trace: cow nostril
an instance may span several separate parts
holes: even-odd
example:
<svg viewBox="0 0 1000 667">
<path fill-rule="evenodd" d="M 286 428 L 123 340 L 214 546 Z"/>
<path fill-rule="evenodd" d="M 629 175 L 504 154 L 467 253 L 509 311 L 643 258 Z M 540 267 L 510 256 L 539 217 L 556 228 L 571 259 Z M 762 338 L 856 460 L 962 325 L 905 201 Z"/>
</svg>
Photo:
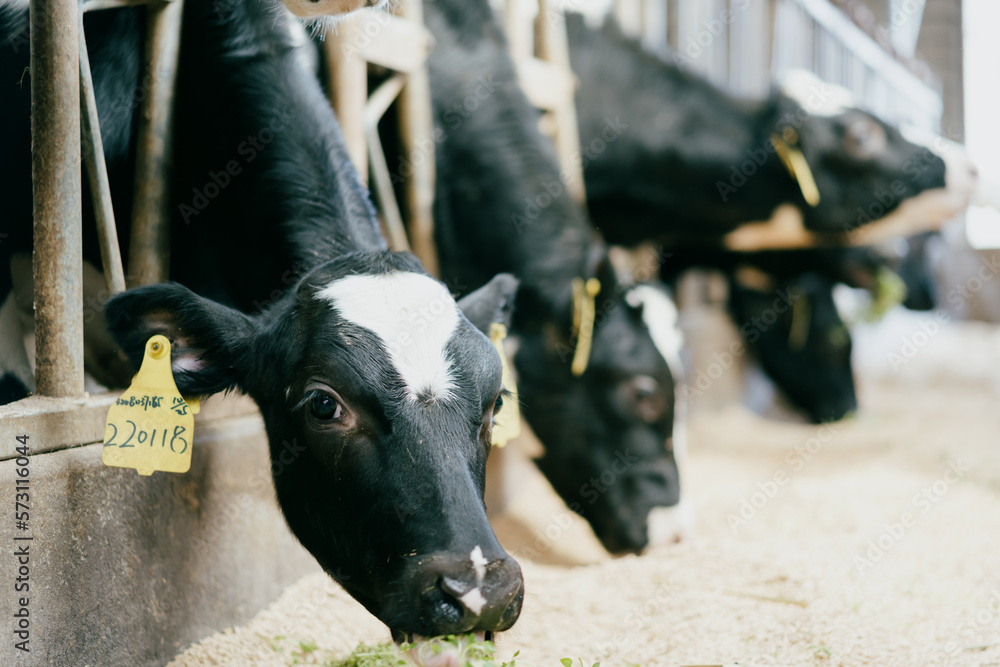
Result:
<svg viewBox="0 0 1000 667">
<path fill-rule="evenodd" d="M 448 588 L 445 583 L 449 579 L 443 579 L 438 582 L 439 594 L 431 597 L 430 602 L 432 616 L 438 621 L 447 624 L 453 624 L 461 622 L 465 615 L 465 607 L 460 600 L 460 595 L 456 594 L 453 589 Z"/>
<path fill-rule="evenodd" d="M 445 576 L 440 580 L 439 585 L 442 591 L 448 595 L 456 599 L 460 599 L 471 588 L 465 583 L 460 580 Z"/>
<path fill-rule="evenodd" d="M 974 178 L 978 178 L 979 174 L 979 172 L 978 168 L 974 165 L 970 165 L 969 170 L 970 175 Z"/>
</svg>

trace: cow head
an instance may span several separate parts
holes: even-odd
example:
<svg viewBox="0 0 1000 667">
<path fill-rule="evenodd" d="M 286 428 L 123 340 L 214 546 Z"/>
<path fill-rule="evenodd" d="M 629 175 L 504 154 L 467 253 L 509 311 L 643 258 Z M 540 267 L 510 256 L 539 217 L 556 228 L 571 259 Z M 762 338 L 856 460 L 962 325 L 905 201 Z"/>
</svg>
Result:
<svg viewBox="0 0 1000 667">
<path fill-rule="evenodd" d="M 571 309 L 557 319 L 535 320 L 533 314 L 539 309 L 530 290 L 520 290 L 516 313 L 519 342 L 515 358 L 523 413 L 546 450 L 538 462 L 540 468 L 569 507 L 586 518 L 605 547 L 612 552 L 636 552 L 650 544 L 650 514 L 656 508 L 674 506 L 679 502 L 680 489 L 677 466 L 673 456 L 674 386 L 672 375 L 644 320 L 644 306 L 619 287 L 611 270 L 597 272 L 602 287 L 597 296 L 592 349 L 585 371 L 577 377 L 570 368 L 577 342 L 571 332 Z"/>
<path fill-rule="evenodd" d="M 205 395 L 238 387 L 259 405 L 268 433 L 278 499 L 291 530 L 331 576 L 393 631 L 395 637 L 506 630 L 519 616 L 524 587 L 519 566 L 499 545 L 486 517 L 483 496 L 493 417 L 502 402 L 501 360 L 482 330 L 512 300 L 517 281 L 502 275 L 456 304 L 444 286 L 426 275 L 411 254 L 353 253 L 314 268 L 266 312 L 254 318 L 204 298 L 175 283 L 128 290 L 110 301 L 105 310 L 110 329 L 136 365 L 149 335 L 164 334 L 171 340 L 175 378 L 182 395 Z M 474 314 L 474 326 L 462 312 Z"/>
<path fill-rule="evenodd" d="M 801 153 L 820 195 L 818 203 L 800 205 L 806 228 L 815 231 L 842 232 L 869 224 L 896 210 L 904 202 L 927 192 L 934 201 L 923 205 L 925 216 L 943 217 L 939 224 L 967 207 L 977 179 L 977 171 L 964 155 L 956 153 L 944 140 L 912 142 L 913 133 L 906 135 L 869 113 L 856 108 L 849 92 L 839 87 L 824 83 L 811 74 L 794 71 L 784 82 L 783 91 L 774 100 L 777 122 L 773 122 L 773 137 Z M 789 171 L 800 186 L 809 177 L 790 166 Z"/>
<path fill-rule="evenodd" d="M 730 281 L 730 307 L 740 332 L 755 351 L 762 366 L 791 402 L 802 410 L 815 422 L 835 421 L 856 410 L 857 402 L 851 363 L 852 342 L 849 331 L 841 319 L 833 298 L 834 279 L 822 274 L 808 273 L 785 279 L 777 279 L 751 267 L 738 267 Z"/>
</svg>

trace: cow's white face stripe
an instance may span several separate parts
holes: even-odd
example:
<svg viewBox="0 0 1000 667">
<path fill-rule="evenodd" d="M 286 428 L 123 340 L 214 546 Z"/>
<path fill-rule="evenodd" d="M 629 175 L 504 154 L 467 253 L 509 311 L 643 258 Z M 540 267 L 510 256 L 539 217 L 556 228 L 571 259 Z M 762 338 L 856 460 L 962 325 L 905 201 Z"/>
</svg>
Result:
<svg viewBox="0 0 1000 667">
<path fill-rule="evenodd" d="M 666 361 L 677 382 L 684 374 L 680 356 L 683 345 L 683 337 L 678 327 L 678 313 L 675 305 L 668 295 L 661 290 L 649 285 L 639 285 L 629 290 L 626 295 L 627 302 L 634 307 L 642 306 L 642 318 L 657 349 Z"/>
<path fill-rule="evenodd" d="M 394 272 L 380 275 L 354 275 L 335 280 L 317 293 L 317 297 L 328 300 L 341 317 L 370 331 L 379 337 L 397 371 L 404 381 L 410 398 L 427 397 L 439 400 L 450 398 L 455 387 L 451 364 L 447 356 L 446 347 L 460 321 L 457 304 L 443 285 L 430 277 L 412 272 Z"/>
</svg>

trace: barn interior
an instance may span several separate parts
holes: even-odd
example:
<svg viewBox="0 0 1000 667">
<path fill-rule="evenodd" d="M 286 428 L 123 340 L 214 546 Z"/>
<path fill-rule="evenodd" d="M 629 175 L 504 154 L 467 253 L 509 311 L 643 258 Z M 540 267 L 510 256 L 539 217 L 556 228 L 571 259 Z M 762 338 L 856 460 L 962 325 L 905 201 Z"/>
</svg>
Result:
<svg viewBox="0 0 1000 667">
<path fill-rule="evenodd" d="M 275 495 L 264 423 L 255 402 L 235 391 L 202 400 L 190 472 L 145 477 L 100 463 L 109 410 L 122 391 L 90 372 L 86 355 L 42 367 L 35 361 L 84 334 L 71 326 L 41 324 L 31 305 L 50 276 L 76 267 L 59 265 L 57 245 L 51 275 L 25 254 L 13 256 L 14 294 L 38 392 L 0 408 L 0 494 L 13 506 L 20 434 L 29 434 L 37 507 L 32 513 L 38 605 L 32 609 L 32 656 L 7 641 L 0 648 L 4 664 L 335 665 L 821 665 L 1000 665 L 1000 281 L 1000 134 L 992 114 L 998 99 L 992 79 L 1000 58 L 990 30 L 1000 11 L 985 0 L 490 0 L 520 83 L 572 201 L 586 211 L 601 152 L 575 99 L 587 77 L 573 68 L 573 19 L 594 31 L 608 24 L 645 55 L 738 100 L 763 100 L 780 88 L 813 118 L 826 117 L 816 92 L 877 117 L 888 134 L 974 174 L 955 200 L 900 202 L 892 184 L 911 180 L 913 162 L 893 165 L 888 187 L 863 194 L 882 208 L 850 211 L 857 227 L 811 228 L 809 181 L 829 200 L 818 162 L 807 177 L 783 156 L 802 206 L 776 209 L 771 220 L 745 219 L 707 241 L 686 229 L 640 243 L 607 244 L 620 292 L 652 281 L 676 308 L 669 328 L 682 344 L 668 369 L 675 383 L 671 451 L 679 472 L 681 496 L 641 549 L 614 549 L 535 463 L 547 453 L 522 412 L 519 435 L 490 453 L 484 501 L 500 544 L 522 567 L 525 595 L 518 623 L 494 637 L 495 653 L 487 659 L 449 647 L 442 658 L 394 652 L 387 627 L 326 574 L 288 528 Z M 295 32 L 304 65 L 315 69 L 343 130 L 347 153 L 367 186 L 390 248 L 412 251 L 432 275 L 446 278 L 448 256 L 435 242 L 436 190 L 434 156 L 444 146 L 435 124 L 428 56 L 438 44 L 421 1 L 401 0 Z M 148 195 L 144 210 L 133 213 L 132 245 L 102 270 L 88 267 L 77 278 L 88 297 L 55 320 L 99 321 L 105 301 L 126 287 L 169 280 L 159 228 L 171 216 L 156 188 L 169 166 L 156 142 L 170 122 L 169 86 L 159 79 L 138 106 L 150 123 L 135 187 Z M 151 4 L 149 30 L 168 62 L 176 45 L 181 0 Z M 849 343 L 836 362 L 814 357 L 822 308 Z M 452 117 L 460 126 L 493 102 L 490 82 L 477 77 Z M 618 223 L 595 205 L 589 213 L 598 234 L 614 240 Z M 611 466 L 589 482 L 599 497 L 625 477 Z M 110 198 L 93 202 L 104 231 L 115 226 Z M 83 86 L 84 156 L 94 127 Z M 88 0 L 89 11 L 115 11 L 129 1 Z M 627 96 L 611 103 L 629 123 L 637 115 Z M 0 581 L 15 581 L 18 563 L 0 562 Z M 85 162 L 92 190 L 103 192 L 95 162 Z M 512 368 L 520 340 L 514 331 L 505 344 Z M 0 610 L 9 619 L 20 606 L 7 594 Z M 4 524 L 0 536 L 9 544 L 19 532 Z M 763 346 L 777 330 L 780 351 Z"/>
</svg>

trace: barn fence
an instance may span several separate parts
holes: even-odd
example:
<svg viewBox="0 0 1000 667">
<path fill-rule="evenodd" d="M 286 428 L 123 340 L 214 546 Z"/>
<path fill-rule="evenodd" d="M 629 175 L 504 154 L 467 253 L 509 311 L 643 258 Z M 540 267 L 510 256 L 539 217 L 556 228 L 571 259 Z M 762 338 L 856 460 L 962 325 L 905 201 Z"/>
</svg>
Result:
<svg viewBox="0 0 1000 667">
<path fill-rule="evenodd" d="M 749 97 L 766 96 L 773 82 L 792 69 L 806 69 L 828 83 L 841 85 L 853 93 L 859 106 L 896 125 L 908 124 L 929 132 L 940 133 L 943 105 L 939 82 L 926 82 L 894 58 L 827 0 L 639 0 L 614 0 L 613 12 L 625 31 L 641 40 L 647 49 L 703 75 L 734 94 Z M 575 5 L 583 8 L 584 2 L 577 0 Z"/>
<path fill-rule="evenodd" d="M 133 471 L 105 467 L 100 460 L 107 413 L 119 393 L 85 393 L 84 320 L 98 305 L 84 303 L 82 248 L 82 160 L 93 196 L 107 295 L 131 286 L 166 281 L 169 262 L 169 179 L 173 100 L 182 0 L 32 0 L 30 24 L 34 235 L 35 394 L 0 408 L 0 490 L 13 512 L 15 481 L 19 492 L 30 489 L 30 499 L 17 527 L 9 515 L 0 534 L 8 542 L 14 533 L 30 547 L 29 565 L 15 559 L 0 560 L 0 578 L 11 583 L 30 566 L 30 655 L 41 664 L 165 664 L 184 647 L 212 633 L 245 622 L 295 580 L 318 570 L 315 560 L 291 537 L 274 499 L 267 439 L 257 409 L 248 398 L 211 397 L 198 416 L 194 444 L 200 451 L 187 474 L 141 477 Z M 123 271 L 83 27 L 83 13 L 145 5 L 146 47 L 142 71 L 153 73 L 137 97 L 137 142 L 132 220 L 117 224 L 131 224 L 128 279 Z M 15 664 L 25 658 L 12 641 L 0 644 L 0 664 Z M 0 614 L 13 618 L 15 596 L 0 596 Z M 28 457 L 14 450 L 26 440 Z"/>
<path fill-rule="evenodd" d="M 130 286 L 166 281 L 169 254 L 168 207 L 173 92 L 177 66 L 182 0 L 32 0 L 30 20 L 34 234 L 35 395 L 0 409 L 0 461 L 14 457 L 15 435 L 24 432 L 39 434 L 36 452 L 103 441 L 104 417 L 112 399 L 109 395 L 87 396 L 84 391 L 83 290 L 81 184 L 80 155 L 84 161 L 93 197 L 106 285 L 112 295 L 126 288 L 86 43 L 83 37 L 83 17 L 86 12 L 146 5 L 147 36 L 143 70 L 155 73 L 139 102 L 133 215 L 129 256 Z"/>
</svg>

